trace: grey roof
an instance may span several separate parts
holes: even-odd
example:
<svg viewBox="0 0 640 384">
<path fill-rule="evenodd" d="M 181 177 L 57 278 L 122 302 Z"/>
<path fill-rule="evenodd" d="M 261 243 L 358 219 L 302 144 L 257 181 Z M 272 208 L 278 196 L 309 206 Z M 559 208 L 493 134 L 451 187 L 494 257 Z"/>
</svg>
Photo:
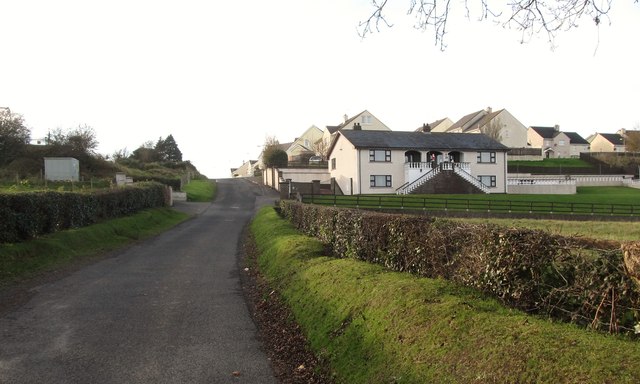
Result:
<svg viewBox="0 0 640 384">
<path fill-rule="evenodd" d="M 564 134 L 568 136 L 570 140 L 570 144 L 575 144 L 590 145 L 588 144 L 590 143 L 577 133 L 575 132 L 563 132 Z"/>
<path fill-rule="evenodd" d="M 604 137 L 606 140 L 615 145 L 624 145 L 624 139 L 621 135 L 617 134 L 613 134 L 601 133 L 600 135 Z"/>
<path fill-rule="evenodd" d="M 483 134 L 456 133 L 430 132 L 432 133 L 414 132 L 386 131 L 358 131 L 344 130 L 340 133 L 357 148 L 411 149 L 422 150 L 427 149 L 432 150 L 489 150 L 508 151 L 509 148 Z"/>
<path fill-rule="evenodd" d="M 532 126 L 531 129 L 535 131 L 540 137 L 549 139 L 553 138 L 560 133 L 559 132 L 559 131 L 554 128 L 556 127 L 548 127 Z"/>
</svg>

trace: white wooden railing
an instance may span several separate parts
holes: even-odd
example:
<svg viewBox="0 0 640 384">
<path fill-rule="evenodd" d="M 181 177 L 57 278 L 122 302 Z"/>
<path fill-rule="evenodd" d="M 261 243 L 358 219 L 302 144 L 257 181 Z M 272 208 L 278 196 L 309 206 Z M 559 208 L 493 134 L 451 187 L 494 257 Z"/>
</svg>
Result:
<svg viewBox="0 0 640 384">
<path fill-rule="evenodd" d="M 429 162 L 410 162 L 405 164 L 405 176 L 408 181 L 396 190 L 396 194 L 409 194 L 422 185 L 437 175 L 442 171 L 452 171 L 467 181 L 481 190 L 485 193 L 489 193 L 488 187 L 481 182 L 470 173 L 470 163 L 466 162 L 457 163 L 451 162 L 443 162 L 439 163 Z"/>
</svg>

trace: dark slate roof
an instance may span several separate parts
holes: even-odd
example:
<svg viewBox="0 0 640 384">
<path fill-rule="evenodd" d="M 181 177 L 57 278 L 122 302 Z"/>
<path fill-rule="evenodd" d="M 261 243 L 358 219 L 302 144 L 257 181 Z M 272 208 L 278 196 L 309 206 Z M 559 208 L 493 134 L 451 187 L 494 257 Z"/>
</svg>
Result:
<svg viewBox="0 0 640 384">
<path fill-rule="evenodd" d="M 599 135 L 603 136 L 606 140 L 615 145 L 624 145 L 624 139 L 621 135 L 617 134 L 610 134 L 602 133 Z"/>
<path fill-rule="evenodd" d="M 563 132 L 564 134 L 568 136 L 570 140 L 570 144 L 576 144 L 589 145 L 589 142 L 579 135 L 578 133 L 574 132 Z"/>
<path fill-rule="evenodd" d="M 490 150 L 507 151 L 508 147 L 482 134 L 448 133 L 437 132 L 435 133 L 411 132 L 389 131 L 358 131 L 344 130 L 340 133 L 357 148 L 413 149 L 420 150 L 428 149 L 432 150 Z"/>
<path fill-rule="evenodd" d="M 555 137 L 560 132 L 555 129 L 555 127 L 548 127 L 532 126 L 531 129 L 535 131 L 540 137 L 550 139 Z"/>
</svg>

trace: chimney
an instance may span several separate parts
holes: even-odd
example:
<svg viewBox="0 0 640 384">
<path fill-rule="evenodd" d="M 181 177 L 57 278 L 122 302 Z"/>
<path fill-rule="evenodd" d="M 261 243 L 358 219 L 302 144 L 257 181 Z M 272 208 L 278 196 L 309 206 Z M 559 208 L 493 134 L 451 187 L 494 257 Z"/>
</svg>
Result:
<svg viewBox="0 0 640 384">
<path fill-rule="evenodd" d="M 554 130 L 557 132 L 559 132 L 560 127 L 557 123 L 554 127 Z"/>
<path fill-rule="evenodd" d="M 429 133 L 431 130 L 431 128 L 429 124 L 423 124 L 422 128 L 422 132 Z"/>
<path fill-rule="evenodd" d="M 344 122 L 346 122 L 348 119 L 348 115 L 346 114 L 343 115 Z"/>
<path fill-rule="evenodd" d="M 489 105 L 486 109 L 486 112 L 490 114 L 491 112 L 492 114 L 492 109 Z"/>
<path fill-rule="evenodd" d="M 358 131 L 362 130 L 360 124 L 361 123 L 354 123 L 353 128 L 353 130 L 358 130 Z"/>
</svg>

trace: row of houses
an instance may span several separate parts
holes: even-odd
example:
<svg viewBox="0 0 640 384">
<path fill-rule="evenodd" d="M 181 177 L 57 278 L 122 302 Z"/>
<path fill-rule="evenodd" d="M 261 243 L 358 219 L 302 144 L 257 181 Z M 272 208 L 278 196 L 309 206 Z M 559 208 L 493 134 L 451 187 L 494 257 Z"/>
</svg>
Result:
<svg viewBox="0 0 640 384">
<path fill-rule="evenodd" d="M 494 111 L 488 108 L 466 115 L 455 123 L 447 118 L 423 125 L 413 131 L 393 131 L 367 110 L 350 118 L 346 116 L 340 124 L 320 129 L 313 125 L 292 142 L 279 145 L 287 153 L 290 163 L 286 169 L 268 170 L 262 166 L 260 159 L 247 162 L 231 172 L 233 176 L 251 176 L 261 173 L 266 184 L 280 190 L 280 183 L 287 183 L 290 193 L 298 184 L 314 182 L 329 187 L 330 192 L 338 194 L 407 193 L 507 193 L 507 159 L 512 149 L 537 149 L 538 157 L 576 157 L 597 147 L 599 151 L 608 151 L 605 140 L 625 141 L 621 134 L 596 134 L 586 140 L 574 132 L 561 132 L 558 127 L 526 127 L 505 109 Z M 306 165 L 309 158 L 322 160 L 325 167 L 309 169 Z M 612 145 L 610 151 L 625 151 L 624 147 Z"/>
</svg>

